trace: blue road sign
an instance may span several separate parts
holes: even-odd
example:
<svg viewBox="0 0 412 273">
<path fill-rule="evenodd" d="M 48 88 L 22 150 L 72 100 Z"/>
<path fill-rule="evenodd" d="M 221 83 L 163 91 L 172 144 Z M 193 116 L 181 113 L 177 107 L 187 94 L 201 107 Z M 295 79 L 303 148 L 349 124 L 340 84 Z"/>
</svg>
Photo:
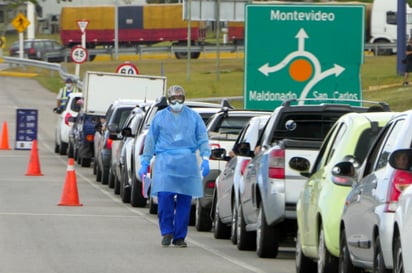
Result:
<svg viewBox="0 0 412 273">
<path fill-rule="evenodd" d="M 38 109 L 16 109 L 16 139 L 15 150 L 30 150 L 32 147 L 32 141 L 37 139 L 38 114 Z"/>
</svg>

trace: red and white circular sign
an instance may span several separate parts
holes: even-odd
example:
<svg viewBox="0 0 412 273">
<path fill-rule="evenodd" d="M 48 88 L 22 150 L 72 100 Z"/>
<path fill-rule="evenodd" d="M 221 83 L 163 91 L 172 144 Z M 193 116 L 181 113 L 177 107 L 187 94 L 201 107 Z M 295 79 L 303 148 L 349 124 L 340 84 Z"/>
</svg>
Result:
<svg viewBox="0 0 412 273">
<path fill-rule="evenodd" d="M 71 49 L 71 58 L 75 63 L 80 64 L 84 63 L 88 58 L 88 53 L 87 49 L 79 45 L 76 46 Z"/>
<path fill-rule="evenodd" d="M 133 64 L 129 62 L 124 62 L 124 63 L 118 66 L 116 70 L 116 73 L 123 74 L 135 75 L 139 74 L 139 71 L 137 67 Z"/>
</svg>

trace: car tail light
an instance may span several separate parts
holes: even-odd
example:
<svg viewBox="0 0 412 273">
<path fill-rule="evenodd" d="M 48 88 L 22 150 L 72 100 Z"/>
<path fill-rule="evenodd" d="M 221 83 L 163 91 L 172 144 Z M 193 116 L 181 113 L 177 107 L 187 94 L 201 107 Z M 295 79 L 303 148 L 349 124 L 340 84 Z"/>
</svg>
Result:
<svg viewBox="0 0 412 273">
<path fill-rule="evenodd" d="M 112 139 L 108 138 L 106 141 L 106 146 L 105 144 L 106 149 L 110 150 L 112 147 Z"/>
<path fill-rule="evenodd" d="M 387 199 L 385 207 L 385 212 L 395 212 L 397 205 L 399 197 L 402 191 L 412 184 L 412 173 L 408 171 L 400 170 L 395 170 L 392 180 L 388 188 L 388 192 Z"/>
<path fill-rule="evenodd" d="M 270 152 L 269 161 L 269 178 L 272 178 L 281 179 L 285 178 L 285 168 L 284 164 L 285 158 L 285 151 L 282 149 L 275 149 Z"/>
<path fill-rule="evenodd" d="M 86 140 L 89 142 L 93 142 L 94 140 L 94 135 L 90 134 L 91 135 L 86 135 Z"/>
<path fill-rule="evenodd" d="M 215 187 L 215 181 L 213 180 L 209 181 L 207 181 L 206 185 L 206 189 L 214 189 Z"/>
<path fill-rule="evenodd" d="M 216 143 L 213 143 L 209 145 L 211 150 L 219 148 L 221 148 L 220 144 Z"/>
<path fill-rule="evenodd" d="M 244 175 L 244 173 L 248 164 L 250 161 L 250 159 L 244 159 L 241 163 L 241 169 L 240 171 L 241 175 Z"/>
<path fill-rule="evenodd" d="M 32 55 L 36 54 L 36 52 L 34 48 L 30 48 L 29 50 L 29 54 Z"/>
<path fill-rule="evenodd" d="M 67 113 L 66 114 L 64 118 L 65 124 L 68 125 L 69 125 L 69 120 L 72 116 L 69 112 Z"/>
</svg>

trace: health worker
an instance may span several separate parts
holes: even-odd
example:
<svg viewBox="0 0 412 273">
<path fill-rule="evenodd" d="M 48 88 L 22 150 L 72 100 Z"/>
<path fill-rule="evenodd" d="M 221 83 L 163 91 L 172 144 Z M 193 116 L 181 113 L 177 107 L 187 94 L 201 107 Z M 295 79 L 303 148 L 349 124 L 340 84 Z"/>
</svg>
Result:
<svg viewBox="0 0 412 273">
<path fill-rule="evenodd" d="M 173 85 L 167 90 L 168 107 L 158 112 L 151 123 L 149 131 L 145 141 L 144 151 L 141 157 L 141 166 L 139 174 L 143 182 L 152 158 L 156 154 L 153 166 L 150 195 L 158 198 L 158 215 L 160 230 L 162 237 L 161 246 L 166 247 L 172 244 L 177 247 L 187 247 L 185 240 L 188 230 L 192 198 L 203 197 L 202 176 L 206 176 L 209 172 L 209 159 L 211 152 L 209 145 L 207 130 L 203 120 L 199 114 L 185 105 L 185 91 L 181 86 Z"/>
</svg>

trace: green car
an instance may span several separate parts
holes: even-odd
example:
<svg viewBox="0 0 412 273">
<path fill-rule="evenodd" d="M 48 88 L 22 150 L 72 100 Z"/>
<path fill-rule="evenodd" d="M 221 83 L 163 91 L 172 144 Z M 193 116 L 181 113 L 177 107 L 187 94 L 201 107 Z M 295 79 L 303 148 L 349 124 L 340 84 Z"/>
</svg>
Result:
<svg viewBox="0 0 412 273">
<path fill-rule="evenodd" d="M 339 242 L 340 234 L 339 225 L 346 197 L 350 191 L 352 185 L 345 179 L 332 176 L 332 169 L 336 163 L 346 160 L 361 164 L 374 140 L 384 126 L 394 114 L 393 112 L 372 112 L 368 113 L 348 113 L 341 117 L 330 130 L 324 140 L 314 165 L 310 171 L 300 173 L 308 178 L 300 195 L 296 208 L 297 214 L 298 229 L 296 243 L 296 273 L 319 272 L 338 272 Z M 295 158 L 305 164 L 306 160 L 303 156 Z"/>
</svg>

